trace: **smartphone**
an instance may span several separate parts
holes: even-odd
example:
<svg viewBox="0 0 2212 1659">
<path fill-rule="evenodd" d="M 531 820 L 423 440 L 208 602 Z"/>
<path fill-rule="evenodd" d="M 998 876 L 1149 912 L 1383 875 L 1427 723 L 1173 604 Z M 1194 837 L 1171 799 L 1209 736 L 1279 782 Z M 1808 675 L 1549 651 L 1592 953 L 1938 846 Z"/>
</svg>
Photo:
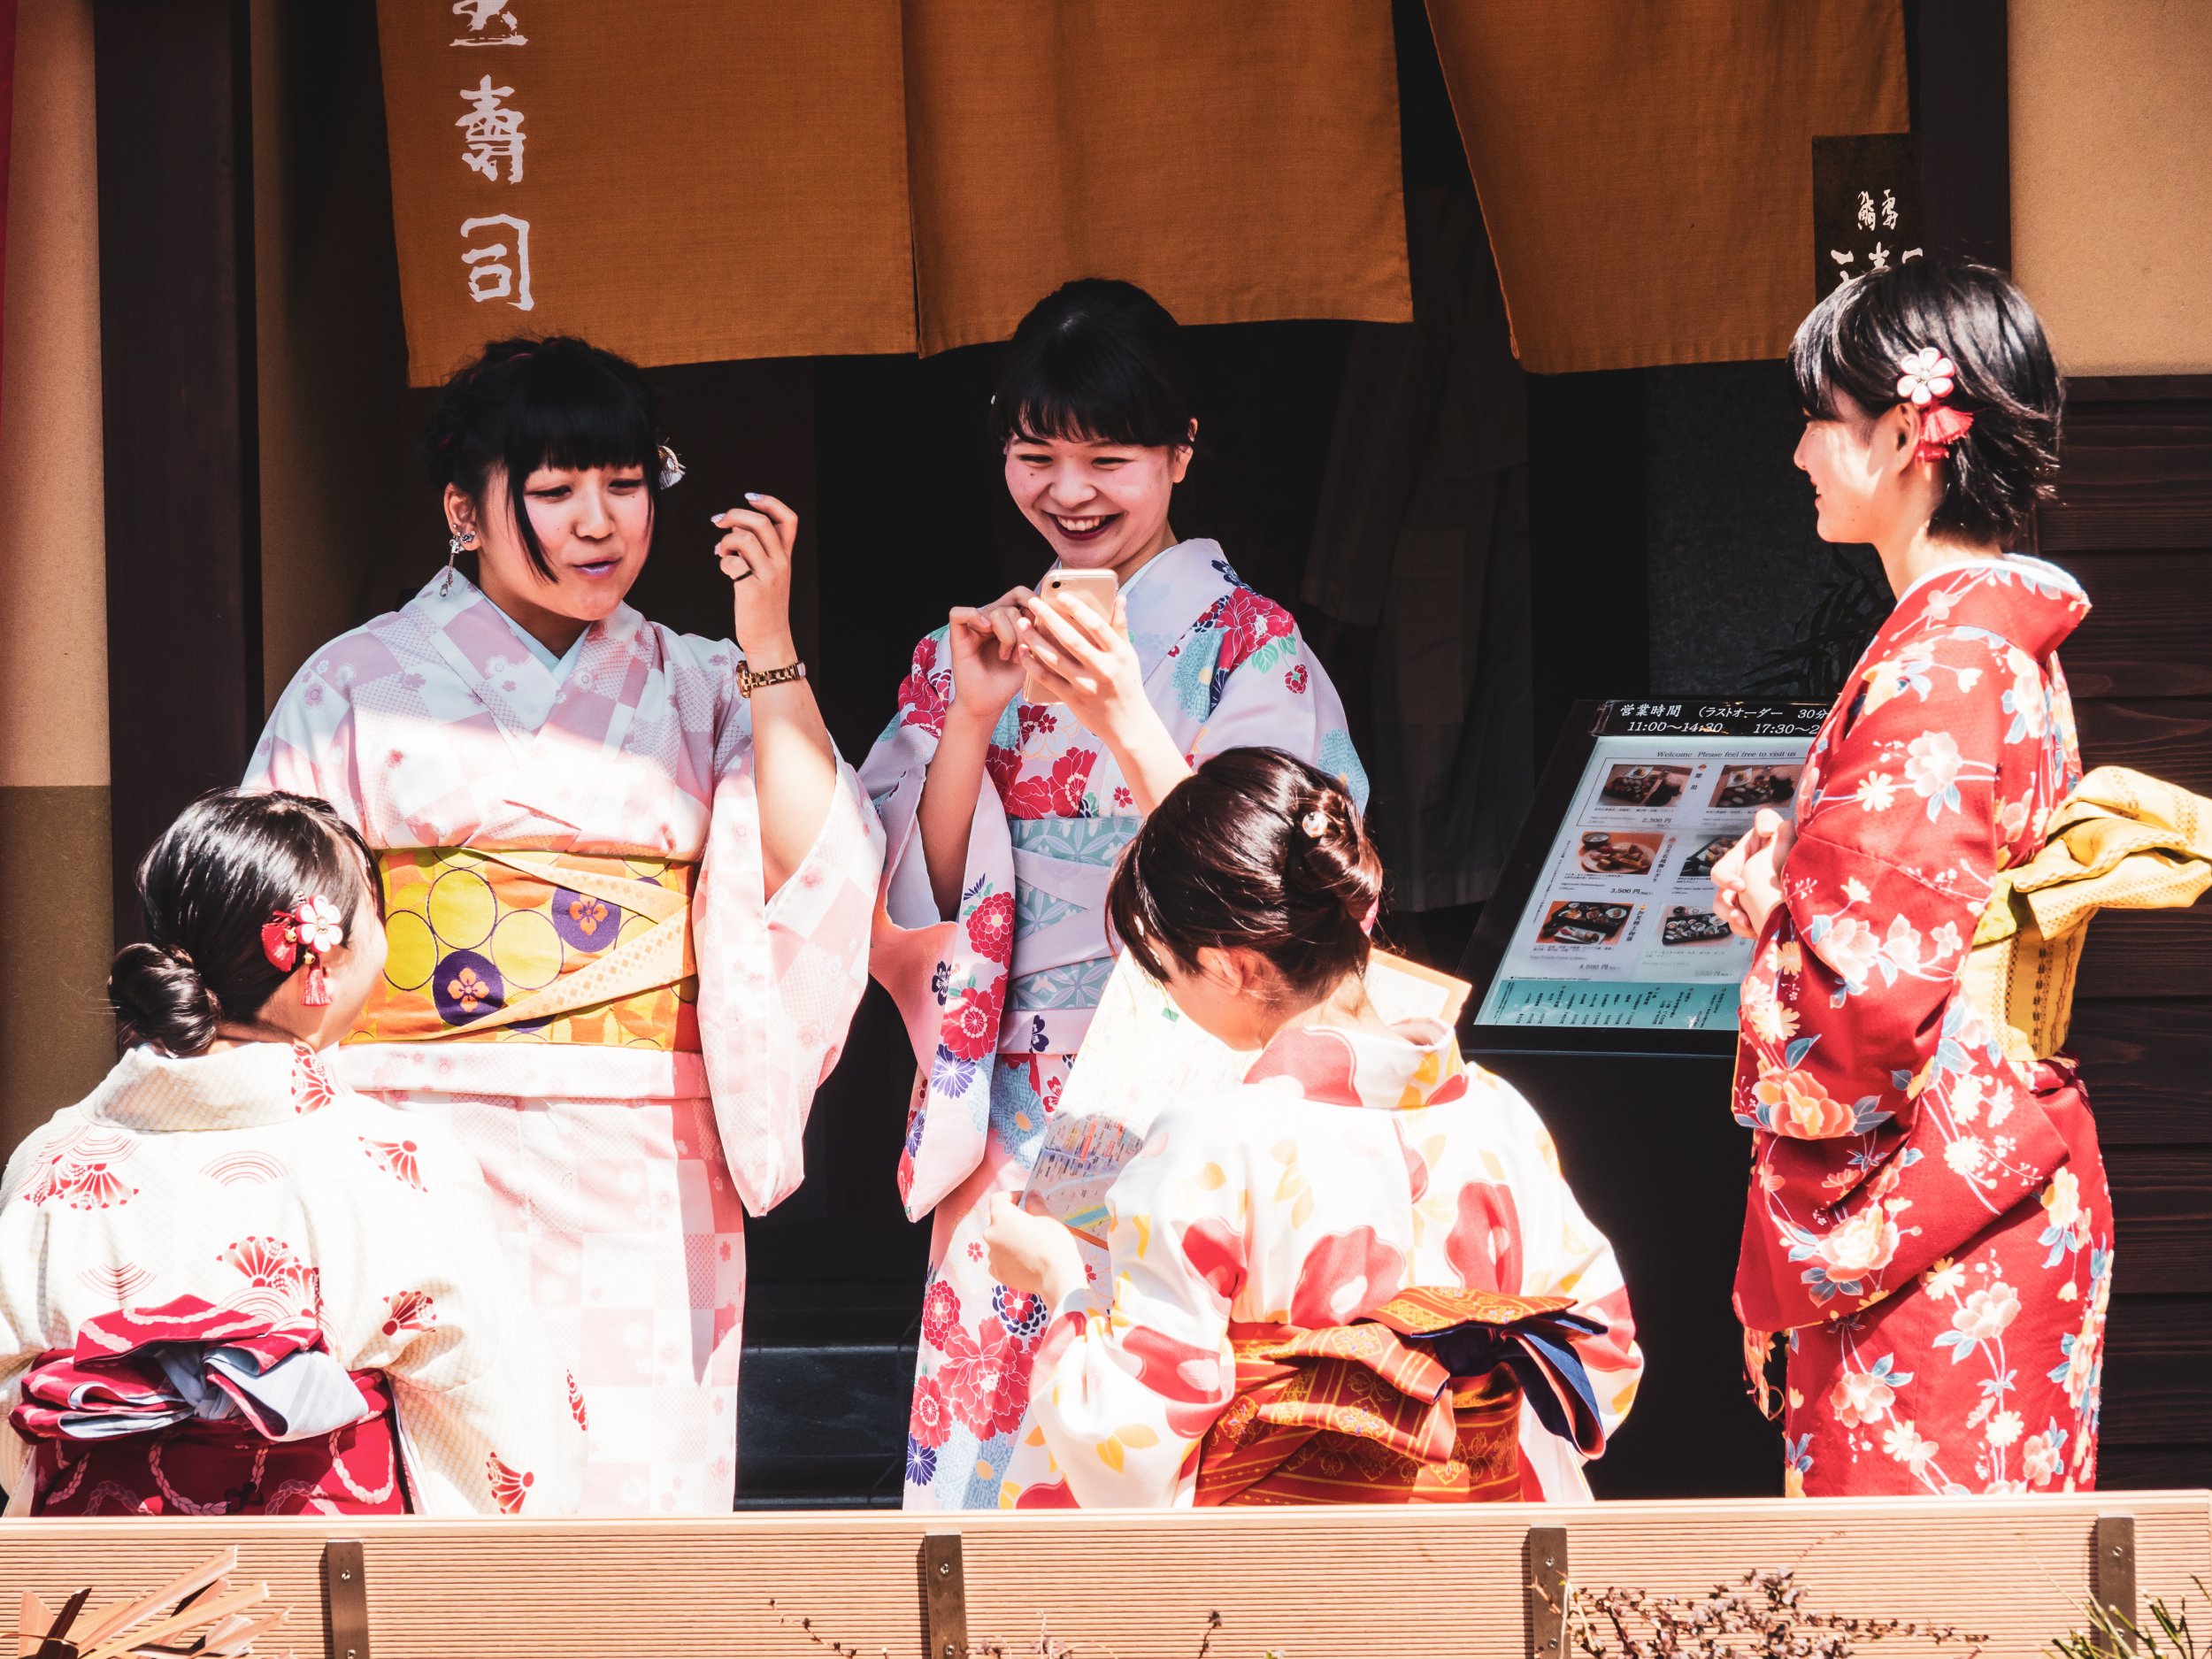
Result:
<svg viewBox="0 0 2212 1659">
<path fill-rule="evenodd" d="M 1110 621 L 1113 616 L 1118 586 L 1118 580 L 1111 570 L 1055 570 L 1044 577 L 1037 590 L 1041 597 L 1048 598 L 1064 610 L 1077 605 L 1087 607 L 1095 617 Z M 1040 703 L 1051 701 L 1033 675 L 1025 684 L 1024 696 L 1028 702 Z"/>
</svg>

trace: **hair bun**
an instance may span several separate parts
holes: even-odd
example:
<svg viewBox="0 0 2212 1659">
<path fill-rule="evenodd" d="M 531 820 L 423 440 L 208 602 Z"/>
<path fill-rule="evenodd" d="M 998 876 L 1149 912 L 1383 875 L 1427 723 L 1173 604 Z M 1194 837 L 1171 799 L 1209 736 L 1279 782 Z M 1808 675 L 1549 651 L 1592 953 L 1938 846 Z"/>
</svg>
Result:
<svg viewBox="0 0 2212 1659">
<path fill-rule="evenodd" d="M 183 949 L 136 942 L 126 946 L 113 957 L 107 993 L 119 1018 L 119 1036 L 125 1048 L 150 1041 L 174 1056 L 203 1054 L 215 1038 L 219 1015 L 219 1002 Z"/>
<path fill-rule="evenodd" d="M 1364 830 L 1355 805 L 1340 789 L 1332 788 L 1313 795 L 1297 811 L 1294 856 L 1287 862 L 1286 886 L 1291 895 L 1320 907 L 1335 906 L 1364 929 L 1379 902 L 1384 881 L 1380 858 Z"/>
</svg>

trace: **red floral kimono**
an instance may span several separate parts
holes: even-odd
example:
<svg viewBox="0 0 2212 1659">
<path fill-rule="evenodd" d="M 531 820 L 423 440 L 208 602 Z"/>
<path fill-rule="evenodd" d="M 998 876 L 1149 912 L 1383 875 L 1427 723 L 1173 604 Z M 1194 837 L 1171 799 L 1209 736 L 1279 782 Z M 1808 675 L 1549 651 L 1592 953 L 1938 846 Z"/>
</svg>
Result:
<svg viewBox="0 0 2212 1659">
<path fill-rule="evenodd" d="M 1907 589 L 1822 729 L 1799 786 L 1797 842 L 1742 997 L 1734 1110 L 1757 1134 L 1735 1299 L 1756 1361 L 1770 1332 L 1787 1332 L 1786 1486 L 1792 1494 L 1844 1494 L 2088 1489 L 2093 1486 L 2102 1341 L 2113 1263 L 2110 1202 L 2086 1096 L 2068 1058 L 2016 1064 L 1960 986 L 1961 972 L 1997 872 L 2028 860 L 2080 770 L 2070 702 L 2055 651 L 2088 610 L 2073 579 L 2040 561 L 2005 557 L 1945 566 Z"/>
</svg>

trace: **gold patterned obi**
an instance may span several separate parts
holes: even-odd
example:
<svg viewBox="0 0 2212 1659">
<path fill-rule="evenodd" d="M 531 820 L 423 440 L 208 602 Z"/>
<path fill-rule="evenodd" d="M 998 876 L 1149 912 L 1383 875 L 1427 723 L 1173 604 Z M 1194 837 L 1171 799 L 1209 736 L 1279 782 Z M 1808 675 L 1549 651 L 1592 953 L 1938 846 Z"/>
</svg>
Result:
<svg viewBox="0 0 2212 1659">
<path fill-rule="evenodd" d="M 587 1044 L 667 1051 L 699 1051 L 695 965 L 688 916 L 698 866 L 695 861 L 475 848 L 383 849 L 377 856 L 388 946 L 385 974 L 345 1042 L 495 1041 Z"/>
</svg>

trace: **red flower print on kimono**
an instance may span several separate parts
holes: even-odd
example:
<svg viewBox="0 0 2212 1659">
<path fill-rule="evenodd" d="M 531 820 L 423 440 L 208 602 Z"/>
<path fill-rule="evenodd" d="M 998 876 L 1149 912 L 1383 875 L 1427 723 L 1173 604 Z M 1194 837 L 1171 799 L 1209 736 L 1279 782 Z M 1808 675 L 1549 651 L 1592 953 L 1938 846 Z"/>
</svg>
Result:
<svg viewBox="0 0 2212 1659">
<path fill-rule="evenodd" d="M 934 737 L 941 737 L 947 716 L 951 680 L 949 667 L 941 673 L 937 667 L 938 641 L 934 635 L 924 637 L 914 652 L 910 672 L 900 686 L 897 697 L 900 724 L 920 727 Z"/>
<path fill-rule="evenodd" d="M 373 1142 L 363 1138 L 362 1144 L 367 1155 L 396 1179 L 419 1191 L 427 1190 L 420 1176 L 418 1143 L 411 1140 L 390 1142 Z"/>
<path fill-rule="evenodd" d="M 585 1399 L 572 1371 L 565 1373 L 569 1406 L 572 1416 L 580 1429 L 588 1431 L 588 1416 Z"/>
<path fill-rule="evenodd" d="M 996 1318 L 985 1318 L 972 1337 L 963 1326 L 950 1333 L 945 1345 L 945 1359 L 934 1378 L 958 1419 L 980 1437 L 1003 1432 L 1020 1423 L 1027 1411 L 1029 1382 L 1033 1349 L 1015 1342 Z"/>
<path fill-rule="evenodd" d="M 516 1514 L 521 1510 L 529 1490 L 534 1484 L 534 1474 L 526 1471 L 518 1471 L 510 1468 L 495 1454 L 487 1454 L 487 1476 L 495 1501 L 503 1513 Z"/>
<path fill-rule="evenodd" d="M 1032 819 L 1085 816 L 1085 802 L 1090 770 L 1097 760 L 1096 751 L 1071 749 L 1056 757 L 1047 775 L 1019 779 L 1002 792 L 1006 813 L 1010 818 Z"/>
<path fill-rule="evenodd" d="M 1216 671 L 1225 675 L 1234 671 L 1271 641 L 1290 637 L 1295 631 L 1294 619 L 1284 608 L 1240 583 L 1226 595 L 1214 625 L 1223 636 Z M 1290 687 L 1294 691 L 1302 690 L 1302 685 Z"/>
<path fill-rule="evenodd" d="M 1521 1225 L 1510 1187 L 1492 1182 L 1478 1181 L 1463 1186 L 1457 1202 L 1455 1219 L 1446 1243 L 1446 1256 L 1466 1286 L 1520 1294 L 1522 1281 Z"/>
<path fill-rule="evenodd" d="M 386 1299 L 388 1316 L 381 1327 L 385 1335 L 393 1336 L 403 1331 L 422 1332 L 431 1329 L 436 1323 L 434 1298 L 420 1290 L 409 1290 Z"/>
<path fill-rule="evenodd" d="M 1293 1324 L 1316 1330 L 1343 1324 L 1402 1289 L 1405 1257 L 1400 1248 L 1382 1240 L 1372 1228 L 1362 1227 L 1323 1238 L 1308 1255 L 1299 1275 L 1291 1308 Z"/>
<path fill-rule="evenodd" d="M 335 1098 L 334 1086 L 312 1051 L 303 1045 L 296 1048 L 292 1074 L 292 1094 L 295 1112 L 304 1113 L 323 1110 Z"/>
<path fill-rule="evenodd" d="M 956 1059 L 971 1062 L 986 1060 L 995 1048 L 998 1023 L 998 996 L 971 989 L 956 1005 L 949 1008 L 941 1030 L 941 1042 Z"/>
<path fill-rule="evenodd" d="M 993 894 L 980 902 L 968 916 L 965 926 L 971 948 L 979 955 L 1000 964 L 1010 960 L 1014 935 L 1015 903 L 1011 891 Z"/>
<path fill-rule="evenodd" d="M 58 1200 L 75 1210 L 108 1210 L 126 1204 L 139 1191 L 118 1172 L 117 1167 L 129 1157 L 134 1145 L 130 1136 L 117 1131 L 85 1128 L 58 1138 L 23 1193 L 24 1201 L 35 1208 Z"/>
<path fill-rule="evenodd" d="M 1244 1236 L 1222 1217 L 1206 1217 L 1194 1221 L 1183 1233 L 1182 1251 L 1190 1266 L 1225 1302 L 1233 1301 L 1245 1281 Z"/>
<path fill-rule="evenodd" d="M 2086 1098 L 2068 1060 L 2038 1059 L 1962 980 L 1968 950 L 2001 872 L 2034 856 L 2053 809 L 2080 776 L 2070 705 L 2055 651 L 2087 608 L 2066 574 L 2029 559 L 1947 566 L 1907 590 L 1822 727 L 1800 781 L 1797 837 L 1783 873 L 1783 893 L 1742 988 L 1735 1111 L 1755 1132 L 1755 1164 L 1736 1286 L 1737 1311 L 1751 1333 L 1791 1332 L 1785 1456 L 1789 1489 L 1824 1494 L 2028 1490 L 2043 1477 L 2085 1486 L 2093 1479 L 2097 1404 L 2093 1386 L 2066 1390 L 2074 1340 L 2094 1345 L 2084 1311 L 2107 1294 L 2111 1260 L 2108 1196 Z"/>
<path fill-rule="evenodd" d="M 960 1323 L 960 1302 L 956 1291 L 949 1281 L 940 1279 L 932 1282 L 926 1293 L 922 1314 L 922 1333 L 925 1340 L 933 1347 L 941 1347 L 953 1329 Z"/>
<path fill-rule="evenodd" d="M 941 1447 L 951 1432 L 954 1419 L 938 1377 L 922 1379 L 915 1388 L 910 1422 L 910 1437 L 919 1446 L 933 1448 Z"/>
</svg>

